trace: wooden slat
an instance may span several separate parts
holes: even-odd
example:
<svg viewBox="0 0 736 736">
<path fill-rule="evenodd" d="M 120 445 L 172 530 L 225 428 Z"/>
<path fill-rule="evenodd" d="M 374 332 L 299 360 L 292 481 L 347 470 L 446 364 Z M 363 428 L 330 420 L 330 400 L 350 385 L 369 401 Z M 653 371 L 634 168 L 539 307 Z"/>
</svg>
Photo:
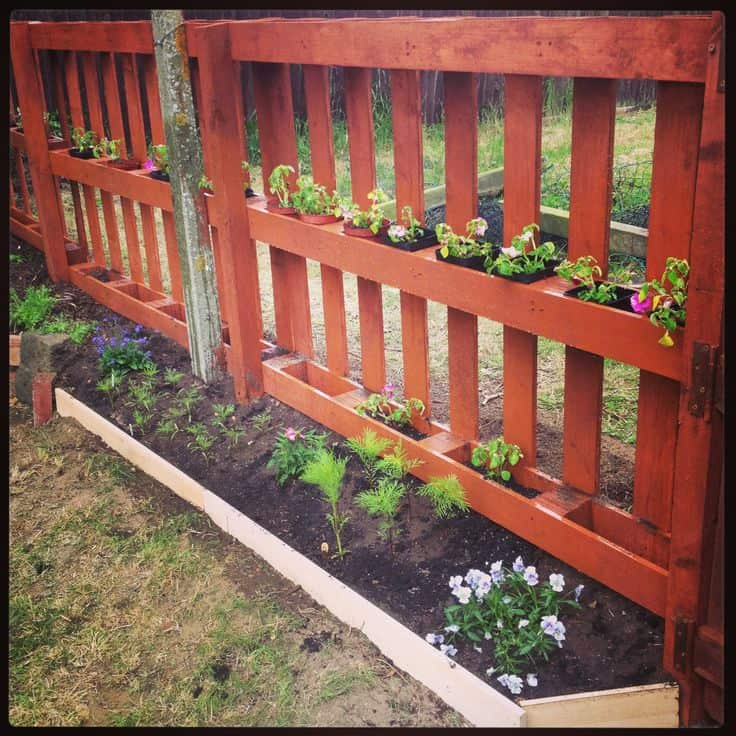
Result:
<svg viewBox="0 0 736 736">
<path fill-rule="evenodd" d="M 446 220 L 456 232 L 464 233 L 467 221 L 476 216 L 477 206 L 477 76 L 470 74 L 453 72 L 444 74 Z M 469 439 L 477 439 L 479 428 L 478 383 L 478 349 L 477 316 L 471 312 L 463 313 L 448 306 L 448 368 L 450 425 L 453 433 Z"/>
<path fill-rule="evenodd" d="M 309 63 L 340 66 L 347 64 L 364 67 L 425 69 L 529 75 L 582 76 L 617 78 L 644 78 L 702 82 L 704 69 L 703 50 L 708 42 L 707 18 L 626 18 L 622 17 L 570 18 L 517 17 L 488 19 L 463 18 L 420 20 L 396 18 L 391 23 L 370 19 L 341 23 L 327 21 L 292 23 L 240 21 L 231 24 L 232 53 L 235 59 L 270 62 Z"/>
<path fill-rule="evenodd" d="M 330 104 L 329 75 L 327 67 L 304 65 L 303 70 L 311 153 L 312 169 L 315 180 L 325 185 L 330 192 L 336 188 L 333 133 Z M 323 303 L 327 367 L 339 375 L 348 375 L 349 369 L 343 276 L 342 272 L 327 265 L 320 263 Z"/>
<path fill-rule="evenodd" d="M 540 223 L 542 78 L 529 76 L 506 76 L 504 83 L 504 217 L 503 242 L 507 245 L 528 223 Z M 536 467 L 537 357 L 537 339 L 535 335 L 515 329 L 506 323 L 503 330 L 504 359 L 503 435 L 506 441 L 520 445 L 524 456 L 521 466 Z"/>
<path fill-rule="evenodd" d="M 51 172 L 45 127 L 43 123 L 43 94 L 37 74 L 36 61 L 30 43 L 30 25 L 26 23 L 12 23 L 11 28 L 11 54 L 24 126 L 33 191 L 39 215 L 39 220 L 44 239 L 44 250 L 48 272 L 53 282 L 66 278 L 68 272 L 63 221 L 58 207 L 57 188 Z"/>
<path fill-rule="evenodd" d="M 657 87 L 657 114 L 655 128 L 649 231 L 647 243 L 647 278 L 661 278 L 667 257 L 689 258 L 690 236 L 692 229 L 695 186 L 703 97 L 703 86 L 668 83 L 659 83 Z M 641 370 L 640 374 L 634 486 L 633 513 L 645 519 L 664 531 L 670 531 L 674 465 L 673 460 L 677 435 L 677 418 L 681 386 L 676 382 Z"/>
<path fill-rule="evenodd" d="M 32 216 L 31 202 L 29 190 L 27 184 L 27 173 L 21 152 L 17 149 L 13 149 L 14 158 L 19 181 L 21 194 L 23 205 L 23 210 L 27 215 Z"/>
<path fill-rule="evenodd" d="M 583 255 L 592 255 L 599 262 L 604 278 L 607 273 L 612 179 L 613 145 L 617 83 L 611 80 L 595 80 L 578 78 L 574 82 L 571 175 L 571 194 L 568 256 L 572 261 Z M 599 491 L 603 364 L 601 357 L 567 347 L 565 354 L 565 389 L 563 443 L 563 481 L 592 495 Z"/>
<path fill-rule="evenodd" d="M 82 57 L 82 67 L 91 128 L 102 138 L 105 134 L 95 57 L 90 53 L 84 53 Z M 110 260 L 112 270 L 123 274 L 123 266 L 116 214 L 112 194 L 106 191 L 102 190 L 100 194 L 102 202 L 103 216 L 104 221 Z"/>
<path fill-rule="evenodd" d="M 396 186 L 396 210 L 399 214 L 403 206 L 410 205 L 414 215 L 420 222 L 424 222 L 424 192 L 421 93 L 419 71 L 392 70 L 390 75 L 392 108 L 392 126 L 394 138 L 394 162 Z M 404 369 L 404 395 L 421 399 L 426 406 L 426 416 L 431 416 L 430 388 L 428 358 L 427 307 L 426 300 L 405 292 L 400 292 L 401 312 L 402 350 Z"/>
<path fill-rule="evenodd" d="M 724 267 L 725 201 L 724 191 L 725 171 L 725 96 L 719 88 L 719 66 L 725 20 L 722 13 L 713 13 L 711 41 L 714 52 L 709 55 L 705 86 L 694 208 L 693 230 L 690 245 L 690 270 L 687 325 L 677 341 L 683 346 L 683 364 L 687 370 L 679 406 L 673 494 L 671 559 L 665 622 L 664 663 L 666 669 L 675 674 L 680 684 L 680 711 L 682 724 L 689 725 L 702 715 L 702 687 L 694 679 L 691 659 L 679 671 L 676 662 L 675 622 L 679 618 L 696 622 L 707 576 L 702 568 L 704 547 L 711 542 L 716 516 L 713 512 L 715 489 L 710 488 L 709 468 L 713 426 L 709 420 L 709 409 L 700 417 L 690 413 L 691 392 L 694 380 L 692 365 L 698 343 L 715 346 L 720 345 L 723 314 Z"/>
<path fill-rule="evenodd" d="M 153 54 L 153 40 L 150 21 L 85 22 L 75 22 L 34 23 L 31 28 L 32 43 L 35 48 L 93 52 L 119 52 Z"/>
<path fill-rule="evenodd" d="M 350 160 L 352 200 L 363 208 L 370 204 L 367 195 L 376 185 L 375 143 L 374 135 L 371 86 L 372 69 L 348 67 L 344 71 L 344 90 Z M 382 295 L 381 284 L 358 277 L 357 281 L 360 329 L 362 380 L 364 386 L 371 391 L 381 391 L 386 381 Z"/>
<path fill-rule="evenodd" d="M 271 171 L 277 164 L 290 164 L 298 173 L 298 162 L 289 66 L 278 65 L 258 65 L 254 70 L 254 85 L 262 160 L 264 188 L 268 187 L 266 182 Z M 281 345 L 309 356 L 313 355 L 310 303 L 305 259 L 270 248 L 277 341 Z M 293 186 L 295 176 L 290 178 Z"/>
<path fill-rule="evenodd" d="M 230 153 L 232 140 L 237 140 L 243 123 L 238 110 L 229 101 L 236 78 L 229 54 L 226 25 L 195 29 L 200 52 L 199 69 L 203 98 L 212 101 L 201 110 L 207 135 L 203 140 L 204 152 L 217 195 L 213 197 L 214 215 L 211 219 L 218 232 L 218 248 L 221 261 L 230 341 L 228 368 L 233 378 L 236 397 L 241 401 L 263 394 L 263 377 L 261 361 L 261 340 L 263 332 L 256 247 L 250 232 L 249 218 L 243 193 L 240 157 L 235 158 Z"/>
</svg>

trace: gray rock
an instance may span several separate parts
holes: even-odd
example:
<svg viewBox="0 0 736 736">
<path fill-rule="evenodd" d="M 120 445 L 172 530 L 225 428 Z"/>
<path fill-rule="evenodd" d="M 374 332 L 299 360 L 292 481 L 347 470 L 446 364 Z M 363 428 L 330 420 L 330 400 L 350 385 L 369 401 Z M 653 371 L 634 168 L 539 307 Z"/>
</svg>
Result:
<svg viewBox="0 0 736 736">
<path fill-rule="evenodd" d="M 68 336 L 63 334 L 42 334 L 31 332 L 24 332 L 21 337 L 21 361 L 16 373 L 16 394 L 18 399 L 28 405 L 32 404 L 32 382 L 37 372 L 57 372 L 61 368 L 63 353 L 69 342 Z"/>
</svg>

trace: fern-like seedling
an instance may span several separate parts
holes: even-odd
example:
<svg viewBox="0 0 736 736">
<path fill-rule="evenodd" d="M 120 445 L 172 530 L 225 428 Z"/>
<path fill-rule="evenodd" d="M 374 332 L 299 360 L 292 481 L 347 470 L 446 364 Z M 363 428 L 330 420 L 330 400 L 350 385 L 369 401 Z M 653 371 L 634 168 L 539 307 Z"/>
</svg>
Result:
<svg viewBox="0 0 736 736">
<path fill-rule="evenodd" d="M 362 492 L 356 496 L 356 504 L 373 516 L 378 516 L 382 517 L 379 523 L 378 530 L 379 537 L 384 540 L 388 539 L 390 550 L 393 555 L 393 541 L 397 533 L 396 526 L 396 518 L 403 498 L 406 492 L 405 485 L 398 480 L 389 478 L 381 478 L 375 488 Z"/>
<path fill-rule="evenodd" d="M 394 447 L 392 452 L 384 457 L 376 463 L 378 471 L 390 478 L 400 480 L 414 469 L 425 462 L 416 458 L 410 458 L 399 441 Z"/>
<path fill-rule="evenodd" d="M 432 504 L 437 518 L 442 519 L 451 518 L 467 510 L 469 505 L 466 499 L 465 490 L 454 474 L 443 477 L 431 477 L 428 483 L 424 484 L 417 491 L 417 495 L 428 497 Z"/>
<path fill-rule="evenodd" d="M 282 486 L 289 480 L 300 476 L 309 462 L 324 448 L 327 433 L 318 433 L 314 430 L 295 429 L 290 427 L 277 437 L 272 454 L 267 464 L 267 468 L 275 470 L 277 483 Z"/>
<path fill-rule="evenodd" d="M 342 482 L 348 458 L 338 459 L 331 452 L 323 448 L 306 466 L 300 477 L 302 481 L 318 486 L 326 502 L 330 504 L 331 510 L 327 517 L 335 535 L 337 546 L 337 555 L 341 560 L 348 551 L 342 548 L 341 534 L 342 530 L 350 517 L 345 514 L 341 514 L 338 509 Z"/>
<path fill-rule="evenodd" d="M 389 449 L 392 444 L 391 440 L 378 436 L 373 430 L 366 428 L 362 436 L 349 438 L 345 441 L 345 445 L 357 455 L 363 465 L 369 480 L 369 485 L 373 486 L 377 479 L 379 472 L 377 465 L 380 459 L 382 453 Z"/>
</svg>

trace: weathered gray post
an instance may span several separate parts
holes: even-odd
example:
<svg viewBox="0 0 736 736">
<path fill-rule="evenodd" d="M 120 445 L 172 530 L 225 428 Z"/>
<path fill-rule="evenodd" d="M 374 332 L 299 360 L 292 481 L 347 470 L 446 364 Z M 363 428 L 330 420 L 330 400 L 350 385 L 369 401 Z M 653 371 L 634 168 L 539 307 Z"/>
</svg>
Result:
<svg viewBox="0 0 736 736">
<path fill-rule="evenodd" d="M 190 80 L 186 36 L 182 12 L 178 10 L 152 10 L 152 23 L 157 72 L 170 173 L 176 231 L 183 286 L 192 369 L 193 373 L 208 383 L 221 375 L 224 364 L 220 310 L 204 199 L 198 184 L 203 171 L 202 150 L 197 128 Z"/>
</svg>

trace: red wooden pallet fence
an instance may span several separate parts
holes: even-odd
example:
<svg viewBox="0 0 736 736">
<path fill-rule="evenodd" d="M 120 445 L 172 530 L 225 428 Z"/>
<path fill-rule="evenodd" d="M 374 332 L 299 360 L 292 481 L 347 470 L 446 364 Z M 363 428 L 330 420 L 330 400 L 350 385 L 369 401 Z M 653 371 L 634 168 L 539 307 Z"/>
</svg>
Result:
<svg viewBox="0 0 736 736">
<path fill-rule="evenodd" d="M 367 426 L 384 436 L 402 440 L 409 454 L 425 461 L 417 476 L 457 474 L 474 509 L 666 619 L 664 664 L 680 684 L 682 723 L 694 724 L 706 714 L 722 719 L 723 680 L 722 547 L 718 541 L 723 532 L 722 401 L 713 389 L 723 354 L 724 232 L 724 144 L 723 15 L 653 17 L 278 20 L 186 24 L 206 173 L 215 190 L 207 198 L 229 369 L 241 402 L 268 392 L 341 434 L 354 435 Z M 539 217 L 543 78 L 548 75 L 574 78 L 569 256 L 594 255 L 605 271 L 608 253 L 615 105 L 618 79 L 644 78 L 657 80 L 657 105 L 647 263 L 647 277 L 659 277 L 668 255 L 689 259 L 691 270 L 687 323 L 670 349 L 657 344 L 660 332 L 644 317 L 565 297 L 566 283 L 555 277 L 525 285 L 439 262 L 431 249 L 411 253 L 344 235 L 341 222 L 319 226 L 267 211 L 268 175 L 277 163 L 299 167 L 289 65 L 302 64 L 313 177 L 331 191 L 335 186 L 335 157 L 329 93 L 329 67 L 343 67 L 352 197 L 361 206 L 377 183 L 371 83 L 374 68 L 390 70 L 397 211 L 407 204 L 422 221 L 424 208 L 420 69 L 444 72 L 447 222 L 458 232 L 477 214 L 477 73 L 504 74 L 504 244 Z M 112 309 L 188 345 L 170 187 L 146 174 L 70 157 L 68 113 L 73 124 L 123 141 L 123 150 L 143 162 L 148 143 L 164 143 L 150 23 L 13 23 L 11 113 L 20 104 L 24 131 L 10 130 L 17 180 L 11 179 L 11 231 L 45 252 L 51 278 L 69 280 Z M 505 440 L 521 445 L 525 460 L 515 469 L 516 480 L 540 492 L 532 500 L 487 479 L 464 465 L 479 440 L 478 317 L 503 323 L 504 373 L 503 430 Z M 633 506 L 627 513 L 600 496 L 602 392 L 605 357 L 640 369 Z M 416 441 L 354 411 L 357 404 L 386 383 L 382 285 L 400 289 L 404 394 L 424 400 L 427 415 L 413 418 L 426 437 Z M 537 337 L 565 344 L 565 389 L 561 479 L 537 468 Z M 427 299 L 447 305 L 449 427 L 433 420 L 430 399 Z M 245 200 L 240 163 L 247 158 L 241 76 L 242 64 L 251 63 L 265 193 Z M 350 381 L 343 273 L 357 276 L 362 381 Z M 57 101 L 67 148 L 55 148 L 47 141 L 38 54 L 52 52 L 51 98 Z M 325 329 L 325 366 L 315 361 L 307 259 L 320 263 Z M 272 289 L 277 342 L 289 354 L 262 361 L 261 289 Z M 271 285 L 259 283 L 256 240 L 269 245 Z M 27 155 L 32 188 L 23 173 Z"/>
</svg>

